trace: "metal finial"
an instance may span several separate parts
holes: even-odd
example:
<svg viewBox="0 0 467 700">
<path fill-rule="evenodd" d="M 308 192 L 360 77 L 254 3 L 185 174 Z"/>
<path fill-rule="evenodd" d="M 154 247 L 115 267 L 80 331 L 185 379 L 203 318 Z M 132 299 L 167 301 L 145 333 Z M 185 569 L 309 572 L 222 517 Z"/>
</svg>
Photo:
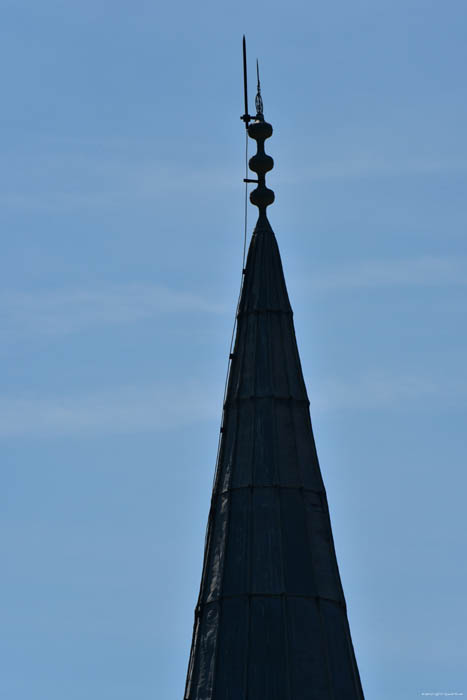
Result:
<svg viewBox="0 0 467 700">
<path fill-rule="evenodd" d="M 272 158 L 264 152 L 264 143 L 272 134 L 273 130 L 271 125 L 264 120 L 259 73 L 259 63 L 257 59 L 256 63 L 257 73 L 257 92 L 255 100 L 256 110 L 255 118 L 248 114 L 247 93 L 246 41 L 243 35 L 243 61 L 245 112 L 241 118 L 245 123 L 249 137 L 257 141 L 257 152 L 249 161 L 249 167 L 253 172 L 257 173 L 258 179 L 243 178 L 245 183 L 254 183 L 258 185 L 250 194 L 250 201 L 259 208 L 260 215 L 265 215 L 266 209 L 274 200 L 274 192 L 266 187 L 265 179 L 266 173 L 272 169 L 274 163 Z"/>
<path fill-rule="evenodd" d="M 264 108 L 263 107 L 263 103 L 261 94 L 261 90 L 259 72 L 259 64 L 257 58 L 256 62 L 257 72 L 257 92 L 255 100 L 255 104 L 257 113 L 256 118 L 258 120 L 264 120 L 263 112 Z"/>
</svg>

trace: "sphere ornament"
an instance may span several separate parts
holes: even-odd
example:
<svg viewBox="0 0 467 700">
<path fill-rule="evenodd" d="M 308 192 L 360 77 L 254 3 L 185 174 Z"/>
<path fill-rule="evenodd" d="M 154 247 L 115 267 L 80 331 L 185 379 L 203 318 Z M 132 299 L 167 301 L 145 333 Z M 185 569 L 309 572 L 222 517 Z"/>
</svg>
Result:
<svg viewBox="0 0 467 700">
<path fill-rule="evenodd" d="M 249 168 L 258 175 L 258 185 L 250 194 L 250 199 L 251 203 L 258 207 L 260 214 L 264 214 L 267 207 L 274 202 L 275 196 L 273 191 L 266 186 L 265 179 L 266 173 L 272 170 L 274 163 L 272 157 L 265 153 L 264 146 L 265 140 L 271 136 L 273 132 L 272 125 L 265 121 L 261 114 L 257 114 L 256 120 L 252 122 L 248 125 L 248 135 L 257 142 L 257 153 L 249 159 Z"/>
</svg>

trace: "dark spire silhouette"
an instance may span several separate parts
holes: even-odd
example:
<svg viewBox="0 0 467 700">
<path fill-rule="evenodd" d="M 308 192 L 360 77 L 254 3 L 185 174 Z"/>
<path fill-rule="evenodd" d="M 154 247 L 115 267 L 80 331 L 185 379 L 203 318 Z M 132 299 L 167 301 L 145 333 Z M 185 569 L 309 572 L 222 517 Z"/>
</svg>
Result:
<svg viewBox="0 0 467 700">
<path fill-rule="evenodd" d="M 327 501 L 314 441 L 307 397 L 295 335 L 293 319 L 276 238 L 266 216 L 266 209 L 274 200 L 274 193 L 265 186 L 265 175 L 273 166 L 273 159 L 264 152 L 264 141 L 273 134 L 271 125 L 264 121 L 261 102 L 256 119 L 247 124 L 249 136 L 257 141 L 257 151 L 248 164 L 258 177 L 257 186 L 249 197 L 260 211 L 249 249 L 237 317 L 237 327 L 223 412 L 220 444 L 206 538 L 203 570 L 184 700 L 363 700 L 363 694 L 351 639 L 344 598 L 334 548 Z"/>
</svg>

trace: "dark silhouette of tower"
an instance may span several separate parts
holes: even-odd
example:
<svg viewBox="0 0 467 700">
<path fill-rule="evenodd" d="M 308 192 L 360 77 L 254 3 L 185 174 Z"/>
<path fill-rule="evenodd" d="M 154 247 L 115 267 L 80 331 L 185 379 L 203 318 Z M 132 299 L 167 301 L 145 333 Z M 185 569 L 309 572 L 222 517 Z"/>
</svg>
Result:
<svg viewBox="0 0 467 700">
<path fill-rule="evenodd" d="M 184 700 L 362 700 L 363 694 L 353 648 L 333 542 L 327 501 L 317 456 L 290 305 L 276 239 L 266 215 L 266 207 L 274 201 L 274 193 L 265 186 L 265 174 L 274 167 L 272 158 L 264 153 L 264 141 L 273 134 L 271 125 L 264 121 L 262 100 L 258 89 L 256 118 L 249 117 L 246 106 L 244 118 L 250 137 L 257 141 L 257 152 L 248 163 L 259 179 L 249 198 L 260 211 L 249 249 L 237 315 L 237 327 L 223 412 L 220 444 L 206 538 L 204 562 Z"/>
</svg>

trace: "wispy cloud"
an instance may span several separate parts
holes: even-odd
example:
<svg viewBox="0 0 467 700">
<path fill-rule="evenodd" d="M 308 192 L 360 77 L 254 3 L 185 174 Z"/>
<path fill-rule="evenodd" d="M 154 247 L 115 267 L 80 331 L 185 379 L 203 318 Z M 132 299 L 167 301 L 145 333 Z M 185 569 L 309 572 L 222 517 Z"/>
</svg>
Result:
<svg viewBox="0 0 467 700">
<path fill-rule="evenodd" d="M 300 283 L 300 287 L 310 287 L 314 290 L 321 291 L 350 291 L 354 289 L 367 288 L 411 286 L 420 287 L 445 286 L 467 286 L 467 257 L 433 257 L 427 256 L 412 259 L 357 261 L 322 269 L 311 275 L 309 281 Z"/>
<path fill-rule="evenodd" d="M 80 331 L 89 327 L 127 324 L 145 320 L 161 314 L 197 313 L 214 314 L 231 313 L 231 304 L 211 299 L 191 291 L 184 291 L 157 285 L 126 284 L 122 285 L 111 285 L 88 289 L 66 289 L 31 293 L 17 292 L 4 293 L 0 295 L 0 314 L 4 336 L 18 333 L 47 334 L 66 334 Z M 370 260 L 325 267 L 312 272 L 309 279 L 294 279 L 294 287 L 300 292 L 339 293 L 362 289 L 409 287 L 467 286 L 467 257 L 422 257 L 412 259 L 390 260 Z"/>
<path fill-rule="evenodd" d="M 391 154 L 370 154 L 366 157 L 346 158 L 334 161 L 324 161 L 316 164 L 302 172 L 300 179 L 295 172 L 296 181 L 339 179 L 350 179 L 364 177 L 388 177 L 409 175 L 418 176 L 425 176 L 448 173 L 467 173 L 467 158 L 442 157 L 438 158 L 395 157 Z"/>
<path fill-rule="evenodd" d="M 114 285 L 98 289 L 66 290 L 32 293 L 5 293 L 0 296 L 0 313 L 4 332 L 26 331 L 43 334 L 64 334 L 78 331 L 90 326 L 102 325 L 125 324 L 147 319 L 160 314 L 197 313 L 219 314 L 229 310 L 220 303 L 188 291 L 175 290 L 162 286 L 140 285 Z"/>
<path fill-rule="evenodd" d="M 172 159 L 137 160 L 133 157 L 90 153 L 75 153 L 76 142 L 70 152 L 35 154 L 33 160 L 29 154 L 23 156 L 19 168 L 17 153 L 6 169 L 9 178 L 0 188 L 0 202 L 4 207 L 48 211 L 95 209 L 120 206 L 129 203 L 179 198 L 180 192 L 196 195 L 206 194 L 206 182 L 209 182 L 209 191 L 228 192 L 239 188 L 239 179 L 235 168 L 222 167 L 198 158 L 177 163 Z M 372 151 L 364 155 L 344 152 L 334 159 L 324 158 L 317 154 L 309 154 L 308 159 L 312 165 L 297 170 L 296 161 L 274 174 L 276 184 L 290 184 L 339 179 L 353 179 L 367 177 L 427 176 L 441 174 L 467 173 L 467 157 L 442 154 L 428 158 L 390 152 Z"/>
<path fill-rule="evenodd" d="M 130 386 L 108 391 L 66 396 L 0 398 L 0 437 L 41 437 L 104 434 L 123 434 L 163 430 L 213 419 L 220 419 L 220 413 L 222 397 L 217 393 L 202 386 L 188 383 L 160 386 L 144 387 Z"/>
<path fill-rule="evenodd" d="M 0 437 L 50 437 L 104 434 L 127 434 L 165 430 L 206 421 L 218 422 L 221 416 L 222 388 L 191 382 L 144 387 L 138 386 L 121 387 L 106 391 L 53 396 L 0 397 Z M 376 411 L 393 410 L 400 411 L 412 406 L 445 406 L 467 401 L 467 381 L 446 382 L 423 376 L 389 374 L 382 372 L 373 372 L 340 380 L 329 379 L 313 386 L 311 407 L 313 415 L 337 411 Z"/>
<path fill-rule="evenodd" d="M 300 160 L 307 165 L 297 168 L 297 157 L 293 163 L 288 153 L 283 154 L 281 168 L 277 175 L 278 181 L 290 183 L 303 183 L 309 181 L 321 181 L 343 179 L 408 177 L 427 177 L 439 175 L 452 175 L 465 174 L 467 170 L 467 151 L 462 148 L 453 149 L 448 144 L 440 142 L 433 144 L 430 152 L 426 152 L 426 142 L 414 140 L 410 148 L 401 148 L 401 142 L 394 138 L 394 134 L 387 131 L 352 128 L 334 136 L 328 132 L 321 142 L 309 142 L 301 152 Z"/>
<path fill-rule="evenodd" d="M 442 382 L 431 377 L 408 374 L 390 374 L 373 370 L 358 377 L 337 380 L 329 379 L 321 383 L 315 384 L 311 402 L 313 413 L 323 413 L 335 410 L 365 410 L 402 409 L 406 406 L 419 402 L 423 402 L 442 397 L 446 400 L 456 400 L 460 398 L 467 399 L 467 389 L 466 382 L 459 381 L 454 387 L 451 381 Z"/>
<path fill-rule="evenodd" d="M 206 195 L 206 182 L 210 183 L 209 192 L 239 190 L 239 179 L 234 171 L 207 163 L 191 162 L 176 163 L 172 160 L 144 161 L 136 162 L 131 158 L 90 155 L 64 154 L 57 155 L 46 154 L 31 162 L 29 157 L 24 157 L 20 168 L 15 160 L 6 168 L 9 178 L 0 184 L 0 203 L 7 208 L 28 210 L 51 211 L 83 210 L 125 206 L 139 202 L 167 201 L 176 199 L 178 205 L 181 192 L 192 196 Z"/>
</svg>

